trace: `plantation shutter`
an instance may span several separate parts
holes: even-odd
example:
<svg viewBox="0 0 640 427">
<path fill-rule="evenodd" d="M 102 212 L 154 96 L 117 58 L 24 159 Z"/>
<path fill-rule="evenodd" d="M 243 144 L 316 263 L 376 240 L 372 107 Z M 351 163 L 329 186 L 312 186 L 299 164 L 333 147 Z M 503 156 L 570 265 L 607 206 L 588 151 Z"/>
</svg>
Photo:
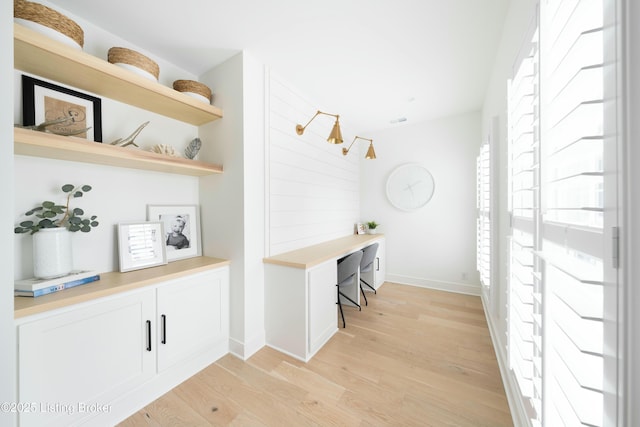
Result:
<svg viewBox="0 0 640 427">
<path fill-rule="evenodd" d="M 549 426 L 602 426 L 604 422 L 604 321 L 603 276 L 604 240 L 603 119 L 603 61 L 603 0 L 543 0 L 541 4 L 541 56 L 543 60 L 541 78 L 541 111 L 542 129 L 541 144 L 542 208 L 541 249 L 538 254 L 544 265 L 541 272 L 545 290 L 543 311 L 544 371 L 543 424 Z"/>
<path fill-rule="evenodd" d="M 509 241 L 509 290 L 508 337 L 509 363 L 517 382 L 521 395 L 527 406 L 531 418 L 535 418 L 535 349 L 534 332 L 536 328 L 534 280 L 534 257 L 537 213 L 536 204 L 538 176 L 538 137 L 537 126 L 538 120 L 537 69 L 537 33 L 533 29 L 521 51 L 520 58 L 514 67 L 514 74 L 508 85 L 509 143 L 509 193 L 511 220 L 511 233 Z"/>
<path fill-rule="evenodd" d="M 479 273 L 481 283 L 485 286 L 490 286 L 491 280 L 491 188 L 491 172 L 490 141 L 486 141 L 480 148 L 480 153 L 477 159 L 477 208 L 478 212 L 477 219 L 477 269 Z"/>
</svg>

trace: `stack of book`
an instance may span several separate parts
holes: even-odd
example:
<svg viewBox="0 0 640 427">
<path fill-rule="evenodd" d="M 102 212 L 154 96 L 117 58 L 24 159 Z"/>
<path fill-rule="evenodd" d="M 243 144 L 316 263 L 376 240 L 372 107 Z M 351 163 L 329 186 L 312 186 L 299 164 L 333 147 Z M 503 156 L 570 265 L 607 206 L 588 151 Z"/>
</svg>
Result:
<svg viewBox="0 0 640 427">
<path fill-rule="evenodd" d="M 89 283 L 99 280 L 100 276 L 96 271 L 90 270 L 74 270 L 65 276 L 52 279 L 44 279 L 32 278 L 15 281 L 14 288 L 14 295 L 19 296 L 36 297 L 56 292 L 62 290 Z"/>
</svg>

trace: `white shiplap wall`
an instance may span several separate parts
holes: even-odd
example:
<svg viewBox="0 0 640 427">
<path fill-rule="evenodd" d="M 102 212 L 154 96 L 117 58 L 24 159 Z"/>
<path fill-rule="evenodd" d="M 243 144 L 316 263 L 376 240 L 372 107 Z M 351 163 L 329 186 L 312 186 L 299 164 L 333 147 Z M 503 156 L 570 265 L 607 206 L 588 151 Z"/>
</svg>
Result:
<svg viewBox="0 0 640 427">
<path fill-rule="evenodd" d="M 325 142 L 333 126 L 334 117 L 319 115 L 306 129 L 304 135 L 298 136 L 295 129 L 297 123 L 304 125 L 319 109 L 336 115 L 340 112 L 326 110 L 308 100 L 273 73 L 267 72 L 267 119 L 266 128 L 268 149 L 267 154 L 267 256 L 274 255 L 351 234 L 355 223 L 359 221 L 359 170 L 358 149 L 354 150 L 347 156 L 342 156 L 342 147 L 348 145 L 354 136 L 345 129 L 341 120 L 344 143 L 340 146 Z"/>
</svg>

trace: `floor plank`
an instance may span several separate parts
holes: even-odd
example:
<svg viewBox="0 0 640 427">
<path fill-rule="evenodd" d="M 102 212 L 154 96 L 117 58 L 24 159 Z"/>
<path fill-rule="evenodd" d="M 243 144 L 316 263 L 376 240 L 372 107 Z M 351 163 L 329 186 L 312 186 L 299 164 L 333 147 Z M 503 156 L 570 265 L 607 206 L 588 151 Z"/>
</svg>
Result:
<svg viewBox="0 0 640 427">
<path fill-rule="evenodd" d="M 367 293 L 369 304 L 360 311 L 345 307 L 346 329 L 341 328 L 308 364 L 266 347 L 246 361 L 227 355 L 121 423 L 120 427 L 145 426 L 370 426 L 468 426 L 507 427 L 513 425 L 480 299 L 476 297 L 385 282 L 376 295 Z"/>
</svg>

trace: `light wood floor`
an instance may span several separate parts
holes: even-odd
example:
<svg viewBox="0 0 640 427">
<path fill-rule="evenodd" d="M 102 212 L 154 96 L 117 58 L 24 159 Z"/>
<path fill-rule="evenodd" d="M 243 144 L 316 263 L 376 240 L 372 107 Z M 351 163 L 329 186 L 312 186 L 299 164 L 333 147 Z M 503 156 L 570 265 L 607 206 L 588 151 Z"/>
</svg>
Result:
<svg viewBox="0 0 640 427">
<path fill-rule="evenodd" d="M 120 426 L 281 426 L 334 425 L 357 426 L 513 426 L 480 298 L 389 283 L 385 283 L 376 296 L 368 293 L 369 305 L 361 310 L 345 307 L 346 329 L 342 329 L 306 364 L 265 347 L 245 362 L 231 355 L 226 356 L 127 419 Z"/>
</svg>

